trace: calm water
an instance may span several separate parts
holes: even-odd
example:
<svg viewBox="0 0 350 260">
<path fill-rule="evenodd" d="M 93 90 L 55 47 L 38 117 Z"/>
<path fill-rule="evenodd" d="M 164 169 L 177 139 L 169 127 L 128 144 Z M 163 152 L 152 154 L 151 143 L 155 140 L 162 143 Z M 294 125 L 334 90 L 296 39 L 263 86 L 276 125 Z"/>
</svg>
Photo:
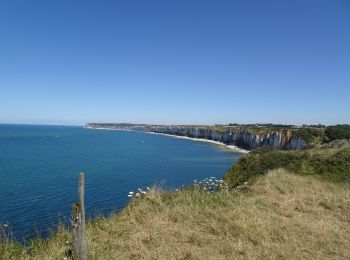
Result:
<svg viewBox="0 0 350 260">
<path fill-rule="evenodd" d="M 221 178 L 232 163 L 238 159 L 238 155 L 215 145 L 138 132 L 111 131 L 86 129 L 79 127 L 48 126 L 12 125 L 0 125 L 0 222 L 6 222 L 17 238 L 22 238 L 34 235 L 39 232 L 43 235 L 47 234 L 48 229 L 54 227 L 59 218 L 69 219 L 71 204 L 76 200 L 78 175 L 80 171 L 86 172 L 86 205 L 87 213 L 91 218 L 98 213 L 107 214 L 113 210 L 117 210 L 123 207 L 128 201 L 127 193 L 140 187 L 160 185 L 166 188 L 174 188 L 183 185 L 191 184 L 193 180 L 213 176 Z"/>
</svg>

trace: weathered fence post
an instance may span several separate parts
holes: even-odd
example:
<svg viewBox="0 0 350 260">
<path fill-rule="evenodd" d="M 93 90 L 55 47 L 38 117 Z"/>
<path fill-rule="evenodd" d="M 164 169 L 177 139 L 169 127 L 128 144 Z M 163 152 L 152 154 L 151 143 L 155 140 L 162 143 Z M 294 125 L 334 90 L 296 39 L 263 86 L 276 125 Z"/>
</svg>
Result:
<svg viewBox="0 0 350 260">
<path fill-rule="evenodd" d="M 80 173 L 79 179 L 78 192 L 78 198 L 79 202 L 72 205 L 72 246 L 73 259 L 78 260 L 87 260 L 87 245 L 85 225 L 85 217 L 84 194 L 84 173 Z"/>
</svg>

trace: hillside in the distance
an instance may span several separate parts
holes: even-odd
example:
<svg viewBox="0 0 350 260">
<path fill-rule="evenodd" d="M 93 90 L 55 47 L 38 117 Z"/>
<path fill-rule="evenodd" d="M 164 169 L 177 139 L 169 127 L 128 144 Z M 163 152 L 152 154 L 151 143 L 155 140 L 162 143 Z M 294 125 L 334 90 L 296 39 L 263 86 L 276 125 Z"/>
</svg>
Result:
<svg viewBox="0 0 350 260">
<path fill-rule="evenodd" d="M 350 125 L 345 125 L 327 126 L 321 125 L 306 125 L 300 126 L 269 124 L 256 124 L 242 125 L 236 124 L 208 126 L 204 125 L 158 125 L 136 124 L 95 123 L 87 123 L 86 128 L 97 128 L 124 130 L 130 130 L 159 133 L 197 138 L 208 139 L 238 146 L 238 147 L 250 150 L 265 146 L 269 146 L 276 150 L 299 150 L 311 147 L 337 139 L 350 139 Z"/>
</svg>

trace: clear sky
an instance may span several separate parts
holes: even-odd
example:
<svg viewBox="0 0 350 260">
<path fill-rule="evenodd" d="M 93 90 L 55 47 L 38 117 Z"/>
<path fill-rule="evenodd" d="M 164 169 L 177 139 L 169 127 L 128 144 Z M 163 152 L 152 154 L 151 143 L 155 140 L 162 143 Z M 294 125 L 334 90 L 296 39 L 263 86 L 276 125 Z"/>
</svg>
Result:
<svg viewBox="0 0 350 260">
<path fill-rule="evenodd" d="M 350 1 L 327 0 L 243 1 L 178 1 L 139 1 L 127 0 L 123 1 L 1 0 L 0 5 L 0 123 L 83 124 L 87 122 L 116 122 L 182 124 L 246 123 L 265 122 L 298 124 L 305 123 L 322 123 L 327 124 L 350 123 Z"/>
</svg>

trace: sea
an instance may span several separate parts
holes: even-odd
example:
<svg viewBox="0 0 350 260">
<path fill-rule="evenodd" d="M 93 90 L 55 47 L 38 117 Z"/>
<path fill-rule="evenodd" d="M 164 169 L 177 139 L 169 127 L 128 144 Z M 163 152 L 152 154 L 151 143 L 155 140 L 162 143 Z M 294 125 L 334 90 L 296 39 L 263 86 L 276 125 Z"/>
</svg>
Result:
<svg viewBox="0 0 350 260">
<path fill-rule="evenodd" d="M 165 136 L 140 132 L 87 129 L 81 126 L 14 125 L 2 124 L 0 128 L 0 227 L 2 231 L 16 239 L 25 241 L 39 235 L 45 237 L 54 230 L 59 222 L 66 224 L 70 224 L 71 210 L 72 204 L 77 201 L 78 176 L 80 172 L 85 172 L 85 198 L 86 214 L 89 220 L 99 215 L 107 215 L 120 210 L 129 202 L 128 192 L 155 186 L 165 190 L 169 190 L 191 185 L 195 179 L 199 180 L 208 177 L 222 178 L 230 166 L 238 159 L 240 155 L 215 144 L 188 140 Z"/>
</svg>

